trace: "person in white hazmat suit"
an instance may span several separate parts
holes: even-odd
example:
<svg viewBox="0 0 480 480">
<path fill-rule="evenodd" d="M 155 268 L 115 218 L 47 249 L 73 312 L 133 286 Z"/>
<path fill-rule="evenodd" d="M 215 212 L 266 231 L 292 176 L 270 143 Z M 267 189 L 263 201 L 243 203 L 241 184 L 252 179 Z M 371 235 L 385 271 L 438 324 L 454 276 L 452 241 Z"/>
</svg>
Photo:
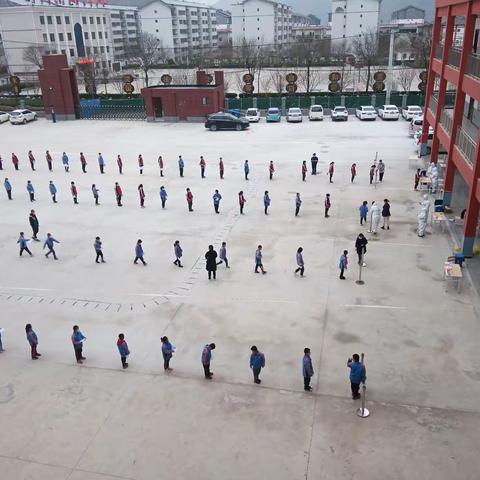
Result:
<svg viewBox="0 0 480 480">
<path fill-rule="evenodd" d="M 433 165 L 431 171 L 431 176 L 430 174 L 431 182 L 431 192 L 435 194 L 438 188 L 438 170 L 436 165 Z"/>
<path fill-rule="evenodd" d="M 425 231 L 427 226 L 430 207 L 430 201 L 428 195 L 424 195 L 422 202 L 420 202 L 420 210 L 418 214 L 418 228 L 417 232 L 419 237 L 425 237 Z"/>
<path fill-rule="evenodd" d="M 381 217 L 381 209 L 377 204 L 376 202 L 373 202 L 371 208 L 371 232 L 376 235 L 377 233 Z"/>
</svg>

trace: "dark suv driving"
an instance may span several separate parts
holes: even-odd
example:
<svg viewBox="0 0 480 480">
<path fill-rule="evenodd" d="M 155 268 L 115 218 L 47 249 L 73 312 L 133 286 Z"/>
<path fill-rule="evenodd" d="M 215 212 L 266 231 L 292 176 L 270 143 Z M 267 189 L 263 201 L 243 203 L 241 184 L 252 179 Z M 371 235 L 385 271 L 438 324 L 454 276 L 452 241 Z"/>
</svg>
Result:
<svg viewBox="0 0 480 480">
<path fill-rule="evenodd" d="M 249 127 L 249 121 L 244 118 L 238 118 L 233 115 L 229 113 L 219 112 L 214 114 L 210 115 L 205 123 L 205 127 L 213 131 L 225 129 L 241 131 Z"/>
</svg>

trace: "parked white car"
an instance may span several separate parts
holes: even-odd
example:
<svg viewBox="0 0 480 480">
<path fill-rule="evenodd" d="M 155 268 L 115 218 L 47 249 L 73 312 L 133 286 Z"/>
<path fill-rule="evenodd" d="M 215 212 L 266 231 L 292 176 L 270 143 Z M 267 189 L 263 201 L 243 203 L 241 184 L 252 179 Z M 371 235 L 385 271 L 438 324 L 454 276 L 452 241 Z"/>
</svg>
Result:
<svg viewBox="0 0 480 480">
<path fill-rule="evenodd" d="M 415 132 L 421 131 L 423 126 L 423 116 L 418 116 L 413 118 L 410 122 L 409 129 L 409 136 L 412 137 L 417 133 Z"/>
<path fill-rule="evenodd" d="M 10 123 L 13 124 L 24 124 L 28 122 L 29 121 L 33 121 L 37 119 L 37 115 L 36 113 L 26 109 L 18 109 L 13 111 L 12 111 L 9 116 Z"/>
<path fill-rule="evenodd" d="M 256 108 L 248 108 L 245 117 L 249 122 L 259 122 L 260 120 L 260 111 Z"/>
<path fill-rule="evenodd" d="M 320 105 L 312 105 L 309 110 L 309 119 L 310 121 L 319 120 L 323 120 L 323 115 L 324 115 L 323 111 L 323 107 Z"/>
<path fill-rule="evenodd" d="M 348 110 L 343 106 L 336 106 L 331 112 L 331 120 L 334 121 L 342 120 L 343 121 L 348 121 Z"/>
<path fill-rule="evenodd" d="M 402 110 L 402 115 L 404 119 L 408 121 L 414 118 L 415 117 L 423 115 L 423 112 L 421 107 L 417 106 L 408 106 L 403 109 Z"/>
<path fill-rule="evenodd" d="M 7 112 L 1 111 L 0 112 L 0 124 L 5 122 L 9 120 L 9 114 Z"/>
<path fill-rule="evenodd" d="M 378 110 L 378 116 L 384 120 L 398 120 L 400 115 L 398 108 L 394 105 L 382 105 Z"/>
<path fill-rule="evenodd" d="M 356 117 L 360 119 L 361 120 L 373 120 L 375 121 L 377 117 L 377 113 L 374 107 L 372 106 L 360 106 L 360 107 L 356 109 Z"/>
<path fill-rule="evenodd" d="M 301 109 L 296 107 L 293 107 L 288 109 L 286 119 L 287 117 L 287 122 L 301 122 L 303 121 L 303 117 Z"/>
</svg>

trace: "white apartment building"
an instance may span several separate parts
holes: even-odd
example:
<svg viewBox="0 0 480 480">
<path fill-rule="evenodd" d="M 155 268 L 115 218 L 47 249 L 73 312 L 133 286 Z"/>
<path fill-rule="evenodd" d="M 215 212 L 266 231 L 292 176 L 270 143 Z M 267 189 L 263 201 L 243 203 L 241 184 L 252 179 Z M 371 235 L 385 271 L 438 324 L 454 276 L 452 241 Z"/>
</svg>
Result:
<svg viewBox="0 0 480 480">
<path fill-rule="evenodd" d="M 152 34 L 161 40 L 166 57 L 179 61 L 187 61 L 202 53 L 210 51 L 217 48 L 217 30 L 216 9 L 204 4 L 179 0 L 115 0 L 115 3 L 126 5 L 137 5 L 139 10 L 141 26 L 142 31 Z"/>
<path fill-rule="evenodd" d="M 332 0 L 332 29 L 331 34 L 332 42 L 343 41 L 349 42 L 354 38 L 362 35 L 369 31 L 377 32 L 379 23 L 381 0 Z"/>
<path fill-rule="evenodd" d="M 137 7 L 131 7 L 115 5 L 110 5 L 107 7 L 110 12 L 110 18 L 111 22 L 113 51 L 115 61 L 123 61 L 127 59 L 129 55 L 138 45 L 138 41 L 140 26 L 139 12 Z"/>
<path fill-rule="evenodd" d="M 232 4 L 232 37 L 234 46 L 241 45 L 244 40 L 272 48 L 280 48 L 288 44 L 292 39 L 292 10 L 290 6 L 270 0 L 244 0 L 239 3 Z"/>
</svg>

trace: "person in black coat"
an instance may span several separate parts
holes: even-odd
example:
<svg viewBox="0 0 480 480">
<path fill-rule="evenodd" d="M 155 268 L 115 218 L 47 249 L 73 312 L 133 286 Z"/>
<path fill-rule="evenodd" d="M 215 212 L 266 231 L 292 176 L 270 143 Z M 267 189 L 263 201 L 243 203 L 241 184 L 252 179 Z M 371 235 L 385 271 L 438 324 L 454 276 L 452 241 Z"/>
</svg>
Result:
<svg viewBox="0 0 480 480">
<path fill-rule="evenodd" d="M 33 234 L 32 239 L 36 241 L 40 241 L 37 237 L 37 235 L 39 231 L 39 222 L 34 210 L 32 209 L 29 216 L 29 222 L 32 229 Z"/>
<path fill-rule="evenodd" d="M 213 245 L 209 245 L 208 250 L 205 255 L 206 263 L 206 269 L 208 273 L 208 279 L 210 280 L 213 273 L 213 279 L 216 279 L 217 262 L 216 264 L 217 253 L 214 249 Z"/>
<path fill-rule="evenodd" d="M 360 233 L 357 238 L 355 244 L 355 248 L 358 255 L 358 263 L 364 267 L 367 265 L 363 262 L 364 256 L 366 252 L 367 251 L 366 246 L 368 243 L 368 241 L 362 233 Z"/>
<path fill-rule="evenodd" d="M 382 210 L 383 224 L 381 228 L 384 229 L 386 227 L 388 231 L 390 228 L 389 223 L 390 225 L 390 215 L 391 217 L 389 200 L 388 199 L 384 199 L 384 204 Z"/>
</svg>

